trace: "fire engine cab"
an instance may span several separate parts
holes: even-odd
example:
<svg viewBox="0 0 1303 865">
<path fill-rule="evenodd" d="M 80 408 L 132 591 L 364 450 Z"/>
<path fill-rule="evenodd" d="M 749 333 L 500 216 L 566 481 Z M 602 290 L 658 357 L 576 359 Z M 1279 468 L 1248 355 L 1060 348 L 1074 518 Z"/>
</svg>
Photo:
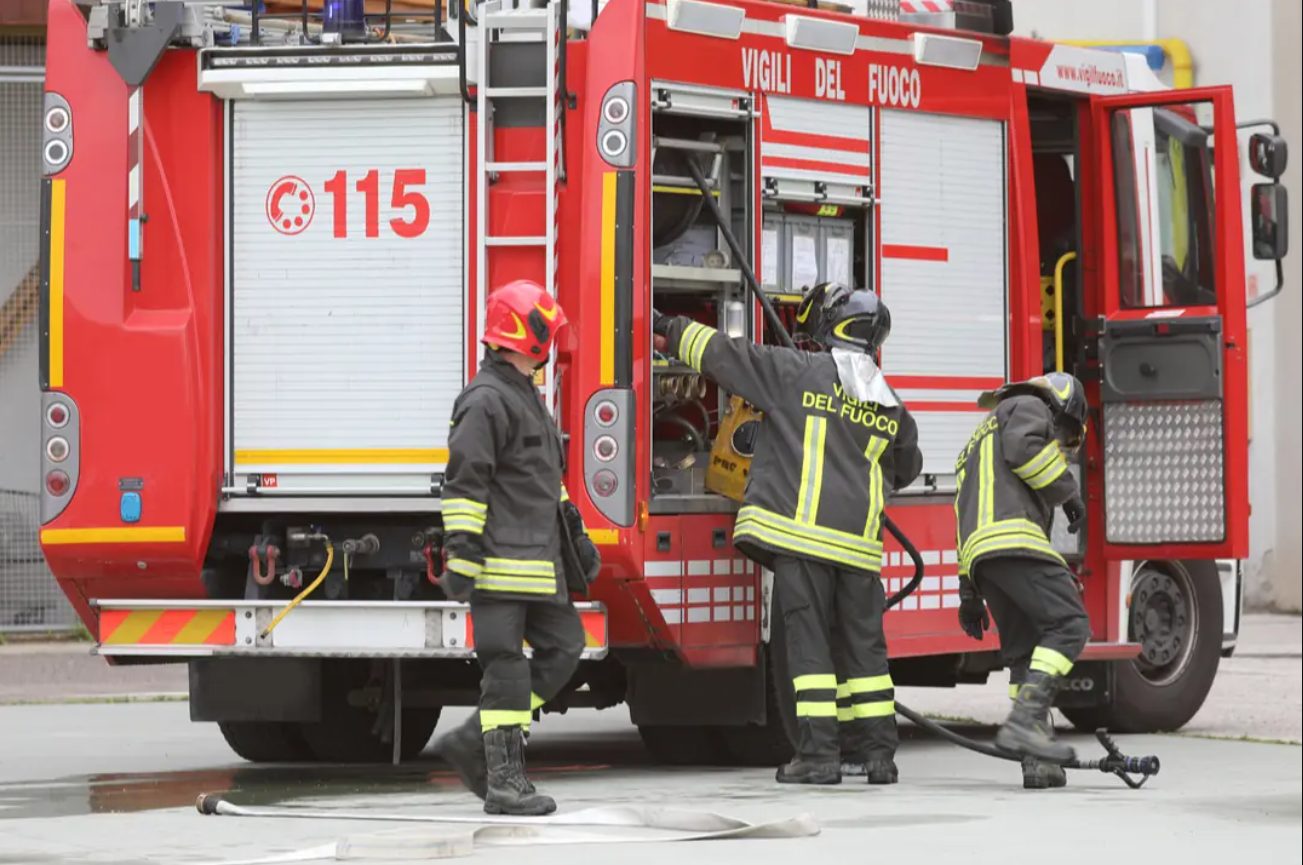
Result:
<svg viewBox="0 0 1303 865">
<path fill-rule="evenodd" d="M 438 4 L 437 0 L 296 0 L 234 7 L 219 0 L 50 0 L 44 158 L 42 545 L 51 568 L 111 663 L 188 662 L 193 720 L 218 722 L 231 747 L 250 760 L 397 760 L 420 752 L 445 706 L 475 703 L 478 677 L 470 612 L 439 591 L 440 497 L 452 400 L 477 367 L 485 297 L 496 284 L 530 277 L 557 296 L 573 324 L 537 382 L 569 445 L 567 482 L 606 564 L 581 609 L 589 641 L 579 674 L 543 712 L 624 703 L 657 758 L 773 763 L 786 757 L 792 696 L 769 603 L 771 577 L 734 550 L 731 533 L 757 425 L 749 407 L 651 346 L 650 310 L 691 315 L 732 335 L 775 342 L 748 278 L 789 324 L 804 286 L 830 279 L 879 291 L 894 317 L 881 365 L 919 422 L 924 471 L 888 508 L 919 554 L 889 538 L 882 580 L 903 598 L 885 619 L 897 685 L 980 682 L 1001 665 L 991 640 L 975 644 L 959 630 L 953 460 L 980 418 L 979 393 L 1054 368 L 1086 381 L 1093 410 L 1077 473 L 1090 504 L 1086 530 L 1052 538 L 1077 572 L 1095 635 L 1059 704 L 1076 724 L 1132 730 L 1176 729 L 1197 711 L 1238 625 L 1238 560 L 1248 553 L 1245 238 L 1258 259 L 1285 255 L 1284 141 L 1267 131 L 1238 133 L 1229 88 L 1165 89 L 1138 56 L 1012 37 L 1009 2 L 653 0 Z M 1241 152 L 1254 173 L 1250 231 L 1242 219 Z"/>
</svg>

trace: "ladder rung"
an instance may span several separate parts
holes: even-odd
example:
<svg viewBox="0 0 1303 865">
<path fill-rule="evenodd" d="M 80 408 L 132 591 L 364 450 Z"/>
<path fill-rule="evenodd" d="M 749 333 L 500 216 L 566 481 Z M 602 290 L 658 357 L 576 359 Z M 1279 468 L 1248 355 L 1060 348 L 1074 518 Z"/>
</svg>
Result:
<svg viewBox="0 0 1303 865">
<path fill-rule="evenodd" d="M 549 89 L 545 87 L 489 87 L 484 89 L 487 98 L 545 98 L 549 96 Z"/>
<path fill-rule="evenodd" d="M 547 170 L 548 163 L 543 161 L 536 162 L 491 162 L 486 164 L 485 168 L 489 171 L 502 173 L 509 172 L 543 172 Z"/>
<path fill-rule="evenodd" d="M 520 247 L 545 246 L 548 238 L 541 236 L 489 236 L 484 238 L 485 244 L 491 247 Z"/>
</svg>

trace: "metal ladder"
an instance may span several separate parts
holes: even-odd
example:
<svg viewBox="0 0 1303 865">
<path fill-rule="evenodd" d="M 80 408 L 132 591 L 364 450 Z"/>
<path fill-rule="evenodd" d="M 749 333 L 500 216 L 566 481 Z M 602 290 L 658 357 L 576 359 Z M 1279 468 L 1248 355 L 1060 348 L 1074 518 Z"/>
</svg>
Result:
<svg viewBox="0 0 1303 865">
<path fill-rule="evenodd" d="M 477 213 L 476 228 L 476 262 L 479 335 L 482 335 L 486 297 L 492 287 L 488 280 L 489 261 L 494 250 L 516 247 L 543 248 L 545 267 L 543 285 L 549 294 L 556 297 L 558 185 L 562 178 L 560 169 L 562 104 L 558 78 L 559 45 L 561 34 L 557 3 L 549 3 L 543 8 L 504 9 L 500 1 L 482 5 L 478 23 L 477 79 L 476 188 Z M 538 233 L 510 236 L 490 235 L 489 188 L 498 175 L 511 172 L 540 172 L 546 174 L 546 199 L 544 223 Z M 544 153 L 536 161 L 496 162 L 493 151 L 495 102 L 506 99 L 545 99 L 546 108 Z M 536 87 L 490 87 L 490 58 L 496 44 L 531 42 L 546 44 L 545 85 Z M 544 398 L 555 417 L 558 406 L 554 351 L 547 361 L 544 377 Z"/>
</svg>

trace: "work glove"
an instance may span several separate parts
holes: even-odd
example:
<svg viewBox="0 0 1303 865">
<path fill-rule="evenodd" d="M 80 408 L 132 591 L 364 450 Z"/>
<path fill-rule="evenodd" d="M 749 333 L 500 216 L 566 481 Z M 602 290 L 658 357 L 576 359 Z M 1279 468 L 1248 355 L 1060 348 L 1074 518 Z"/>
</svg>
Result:
<svg viewBox="0 0 1303 865">
<path fill-rule="evenodd" d="M 445 570 L 439 581 L 440 586 L 449 600 L 465 602 L 470 599 L 474 586 L 474 580 L 455 571 Z"/>
<path fill-rule="evenodd" d="M 962 629 L 967 635 L 976 640 L 982 641 L 984 632 L 990 627 L 990 617 L 982 598 L 968 577 L 960 577 L 960 606 L 958 612 L 959 621 Z"/>
<path fill-rule="evenodd" d="M 654 308 L 652 310 L 652 329 L 654 334 L 664 337 L 668 337 L 673 318 L 662 314 Z"/>
<path fill-rule="evenodd" d="M 1086 513 L 1086 506 L 1079 494 L 1075 494 L 1062 505 L 1064 514 L 1068 521 L 1067 531 L 1072 534 L 1076 534 L 1084 524 Z"/>
<path fill-rule="evenodd" d="M 577 536 L 574 542 L 574 548 L 586 585 L 590 585 L 597 579 L 602 563 L 601 556 L 596 546 L 585 533 Z"/>
</svg>

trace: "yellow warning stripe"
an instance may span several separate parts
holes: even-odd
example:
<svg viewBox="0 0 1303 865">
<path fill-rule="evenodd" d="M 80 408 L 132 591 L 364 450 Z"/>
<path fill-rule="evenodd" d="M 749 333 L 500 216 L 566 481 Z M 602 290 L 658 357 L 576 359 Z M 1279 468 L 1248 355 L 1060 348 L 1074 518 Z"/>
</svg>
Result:
<svg viewBox="0 0 1303 865">
<path fill-rule="evenodd" d="M 410 464 L 447 463 L 449 453 L 446 448 L 386 448 L 371 449 L 361 448 L 357 449 L 248 449 L 235 451 L 235 462 L 240 465 L 261 464 L 285 464 L 308 465 L 333 464 Z"/>
<path fill-rule="evenodd" d="M 50 186 L 49 271 L 48 350 L 49 354 L 48 375 L 50 388 L 61 388 L 64 384 L 64 302 L 66 195 L 66 181 L 62 179 L 53 179 Z"/>
<path fill-rule="evenodd" d="M 43 544 L 50 545 L 102 544 L 131 543 L 183 543 L 186 539 L 186 531 L 184 526 L 135 526 L 127 527 L 67 528 L 41 530 L 40 539 Z"/>
<path fill-rule="evenodd" d="M 617 173 L 613 171 L 603 173 L 602 184 L 600 253 L 600 292 L 599 315 L 600 320 L 599 385 L 608 387 L 614 384 L 615 280 L 615 246 Z"/>
<path fill-rule="evenodd" d="M 121 622 L 103 641 L 107 645 L 130 645 L 140 643 L 145 634 L 152 628 L 163 615 L 164 610 L 147 610 L 143 611 L 134 611 L 125 616 Z"/>
<path fill-rule="evenodd" d="M 591 541 L 596 545 L 618 545 L 619 541 L 619 529 L 588 529 L 587 533 Z"/>
</svg>

